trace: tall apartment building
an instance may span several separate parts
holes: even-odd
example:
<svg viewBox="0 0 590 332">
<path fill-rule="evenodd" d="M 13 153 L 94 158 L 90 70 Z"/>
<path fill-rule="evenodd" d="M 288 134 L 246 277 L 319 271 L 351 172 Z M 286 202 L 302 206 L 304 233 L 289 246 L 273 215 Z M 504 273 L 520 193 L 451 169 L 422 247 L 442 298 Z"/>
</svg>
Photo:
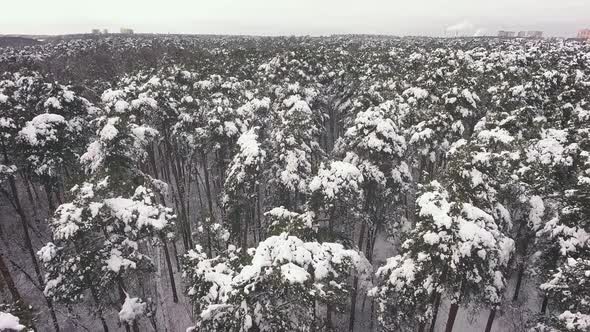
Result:
<svg viewBox="0 0 590 332">
<path fill-rule="evenodd" d="M 129 28 L 121 28 L 120 31 L 121 34 L 133 34 L 134 32 L 134 30 Z"/>
<path fill-rule="evenodd" d="M 513 31 L 506 31 L 502 30 L 498 32 L 498 37 L 515 37 L 516 33 Z"/>
<path fill-rule="evenodd" d="M 577 38 L 584 39 L 590 39 L 590 29 L 583 29 L 578 32 Z"/>
<path fill-rule="evenodd" d="M 528 31 L 526 34 L 527 37 L 532 38 L 542 38 L 543 36 L 543 31 Z"/>
<path fill-rule="evenodd" d="M 516 33 L 513 31 L 504 31 L 502 30 L 498 32 L 498 37 L 514 37 L 516 36 L 520 38 L 542 38 L 543 36 L 543 31 L 518 31 L 520 32 Z"/>
</svg>

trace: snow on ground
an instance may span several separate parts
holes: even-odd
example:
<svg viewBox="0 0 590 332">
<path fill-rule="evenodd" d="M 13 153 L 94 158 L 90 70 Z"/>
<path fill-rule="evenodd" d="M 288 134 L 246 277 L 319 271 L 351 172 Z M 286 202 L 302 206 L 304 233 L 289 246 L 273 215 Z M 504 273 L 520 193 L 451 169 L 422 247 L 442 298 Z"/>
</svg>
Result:
<svg viewBox="0 0 590 332">
<path fill-rule="evenodd" d="M 26 327 L 20 324 L 19 323 L 19 318 L 9 313 L 1 312 L 0 313 L 0 331 L 8 330 L 9 331 L 13 330 L 14 331 L 20 331 L 22 330 Z"/>
</svg>

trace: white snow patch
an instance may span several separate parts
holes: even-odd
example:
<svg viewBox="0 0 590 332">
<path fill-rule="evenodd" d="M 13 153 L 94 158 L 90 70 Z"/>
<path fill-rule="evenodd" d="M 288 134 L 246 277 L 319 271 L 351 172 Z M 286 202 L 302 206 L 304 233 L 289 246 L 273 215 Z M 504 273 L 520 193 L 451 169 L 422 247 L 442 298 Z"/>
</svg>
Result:
<svg viewBox="0 0 590 332">
<path fill-rule="evenodd" d="M 8 330 L 19 331 L 24 330 L 25 326 L 20 324 L 19 322 L 19 318 L 9 313 L 1 312 L 0 313 L 0 331 Z"/>
<path fill-rule="evenodd" d="M 147 307 L 146 303 L 144 303 L 141 299 L 137 298 L 132 298 L 126 293 L 126 298 L 119 313 L 119 319 L 123 322 L 131 323 L 137 319 L 141 316 L 145 314 Z"/>
</svg>

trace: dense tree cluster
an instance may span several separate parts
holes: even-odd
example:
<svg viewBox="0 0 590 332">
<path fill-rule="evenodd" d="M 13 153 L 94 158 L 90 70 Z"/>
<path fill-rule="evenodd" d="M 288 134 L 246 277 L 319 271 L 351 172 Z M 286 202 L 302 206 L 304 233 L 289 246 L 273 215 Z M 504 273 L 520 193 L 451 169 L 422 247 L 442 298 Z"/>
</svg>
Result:
<svg viewBox="0 0 590 332">
<path fill-rule="evenodd" d="M 350 330 L 416 331 L 452 330 L 460 310 L 478 310 L 488 317 L 485 331 L 493 331 L 499 319 L 521 306 L 518 331 L 589 331 L 590 323 L 590 45 L 576 42 L 530 40 L 397 38 L 358 36 L 299 38 L 140 36 L 132 38 L 71 39 L 0 50 L 0 184 L 2 199 L 0 223 L 0 329 L 92 329 L 224 331 L 331 331 Z M 525 282 L 535 285 L 539 306 L 526 300 Z M 186 308 L 186 321 L 177 315 Z"/>
</svg>

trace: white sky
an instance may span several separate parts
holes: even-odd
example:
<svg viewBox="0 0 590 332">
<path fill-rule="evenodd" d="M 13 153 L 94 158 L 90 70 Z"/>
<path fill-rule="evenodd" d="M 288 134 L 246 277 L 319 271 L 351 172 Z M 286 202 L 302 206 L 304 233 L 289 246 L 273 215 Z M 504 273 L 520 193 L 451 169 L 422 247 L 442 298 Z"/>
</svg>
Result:
<svg viewBox="0 0 590 332">
<path fill-rule="evenodd" d="M 281 35 L 316 35 L 338 33 L 368 33 L 406 35 L 452 35 L 495 34 L 498 29 L 515 30 L 544 30 L 547 35 L 573 36 L 579 28 L 590 27 L 590 0 L 356 0 L 130 0 L 0 0 L 0 34 L 55 34 L 88 32 L 93 28 L 106 28 L 113 32 L 118 31 L 120 27 L 130 27 L 139 32 L 172 33 L 199 33 Z"/>
</svg>

